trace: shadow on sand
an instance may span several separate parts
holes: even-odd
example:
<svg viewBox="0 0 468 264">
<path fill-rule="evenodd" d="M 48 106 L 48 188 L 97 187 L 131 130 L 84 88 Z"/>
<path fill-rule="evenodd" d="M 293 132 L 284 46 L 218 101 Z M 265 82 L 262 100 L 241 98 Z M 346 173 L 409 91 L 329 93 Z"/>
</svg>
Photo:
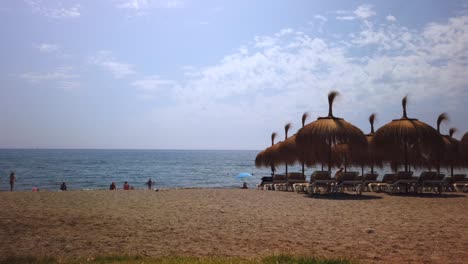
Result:
<svg viewBox="0 0 468 264">
<path fill-rule="evenodd" d="M 384 197 L 373 195 L 370 193 L 364 193 L 361 195 L 352 194 L 348 193 L 330 193 L 328 194 L 319 194 L 307 195 L 307 194 L 304 196 L 310 198 L 315 199 L 319 199 L 340 200 L 370 200 L 381 199 Z"/>
<path fill-rule="evenodd" d="M 342 200 L 370 200 L 381 199 L 386 196 L 380 196 L 374 195 L 370 192 L 366 192 L 361 195 L 351 194 L 353 193 L 337 193 L 321 194 L 305 195 L 305 197 L 316 199 Z M 458 198 L 467 197 L 466 195 L 453 193 L 444 193 L 440 194 L 430 193 L 402 193 L 392 194 L 384 193 L 389 196 L 404 197 L 427 198 L 436 198 L 441 199 L 454 198 Z"/>
<path fill-rule="evenodd" d="M 407 197 L 426 198 L 439 198 L 443 199 L 448 198 L 457 198 L 468 197 L 465 195 L 453 193 L 444 193 L 440 194 L 432 193 L 399 193 L 395 194 L 387 194 L 391 196 L 403 197 Z"/>
</svg>

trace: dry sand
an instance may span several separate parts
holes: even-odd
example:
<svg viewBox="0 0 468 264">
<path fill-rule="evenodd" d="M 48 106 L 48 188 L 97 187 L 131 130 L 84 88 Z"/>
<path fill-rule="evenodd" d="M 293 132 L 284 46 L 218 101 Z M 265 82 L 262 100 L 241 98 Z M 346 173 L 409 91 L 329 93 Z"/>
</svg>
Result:
<svg viewBox="0 0 468 264">
<path fill-rule="evenodd" d="M 160 256 L 171 255 L 202 256 L 210 255 L 225 256 L 256 257 L 281 253 L 333 257 L 346 257 L 364 262 L 409 263 L 468 263 L 468 197 L 464 194 L 447 194 L 440 196 L 392 196 L 384 194 L 366 193 L 361 197 L 349 195 L 309 197 L 300 193 L 231 189 L 173 189 L 156 192 L 144 190 L 126 191 L 15 192 L 0 192 L 0 256 L 55 256 L 59 258 L 91 257 L 96 255 L 123 254 Z"/>
</svg>

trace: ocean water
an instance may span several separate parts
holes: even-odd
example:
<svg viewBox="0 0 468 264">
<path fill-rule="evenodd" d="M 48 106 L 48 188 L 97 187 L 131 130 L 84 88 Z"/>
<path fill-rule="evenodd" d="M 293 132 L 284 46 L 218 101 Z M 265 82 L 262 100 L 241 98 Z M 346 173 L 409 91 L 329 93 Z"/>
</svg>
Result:
<svg viewBox="0 0 468 264">
<path fill-rule="evenodd" d="M 67 182 L 68 189 L 107 189 L 111 182 L 116 182 L 117 188 L 121 189 L 125 180 L 136 189 L 143 189 L 149 178 L 156 182 L 156 188 L 239 188 L 244 181 L 235 177 L 238 173 L 247 172 L 254 176 L 244 179 L 250 188 L 254 188 L 260 181 L 261 177 L 270 175 L 270 168 L 256 168 L 254 162 L 255 158 L 259 151 L 251 150 L 111 150 L 55 150 L 33 149 L 0 149 L 0 191 L 9 191 L 9 174 L 11 170 L 16 173 L 17 181 L 15 185 L 15 190 L 31 190 L 35 187 L 40 189 L 53 190 L 58 190 L 63 181 Z M 301 172 L 301 165 L 289 166 L 289 172 Z M 314 170 L 322 169 L 319 167 L 306 168 L 306 174 L 308 178 Z M 382 176 L 385 171 L 390 172 L 389 167 L 377 170 Z M 277 168 L 277 173 L 284 173 L 284 165 Z M 350 168 L 347 170 L 361 171 L 361 168 Z M 415 175 L 419 175 L 419 171 L 415 171 Z M 442 172 L 448 174 L 448 170 Z"/>
<path fill-rule="evenodd" d="M 50 190 L 58 190 L 63 181 L 67 182 L 68 189 L 107 189 L 113 180 L 119 189 L 123 186 L 124 181 L 128 181 L 130 185 L 137 189 L 144 188 L 149 178 L 156 182 L 156 188 L 187 188 L 191 187 L 228 188 L 240 187 L 243 181 L 234 176 L 244 172 L 253 173 L 253 177 L 248 177 L 246 181 L 250 187 L 254 187 L 261 177 L 269 174 L 268 169 L 259 169 L 255 167 L 254 161 L 258 151 L 230 151 L 208 150 L 55 150 L 33 149 L 0 149 L 0 191 L 9 190 L 9 174 L 11 170 L 16 173 L 17 181 L 15 185 L 15 190 L 30 190 L 34 187 Z"/>
</svg>

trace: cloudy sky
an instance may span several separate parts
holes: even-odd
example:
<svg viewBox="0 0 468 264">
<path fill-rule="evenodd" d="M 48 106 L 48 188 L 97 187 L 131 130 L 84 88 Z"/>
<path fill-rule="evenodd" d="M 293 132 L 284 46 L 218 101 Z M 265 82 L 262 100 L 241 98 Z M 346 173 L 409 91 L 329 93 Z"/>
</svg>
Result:
<svg viewBox="0 0 468 264">
<path fill-rule="evenodd" d="M 444 134 L 452 127 L 459 128 L 455 138 L 461 138 L 468 130 L 468 1 L 399 1 L 308 1 L 282 1 L 106 0 L 69 1 L 43 0 L 2 0 L 0 4 L 0 33 L 2 37 L 0 55 L 0 148 L 120 148 L 143 149 L 263 149 L 269 145 L 271 132 L 277 132 L 282 139 L 284 124 L 292 122 L 292 134 L 299 128 L 302 113 L 309 112 L 309 122 L 327 114 L 327 93 L 332 90 L 340 91 L 334 113 L 361 128 L 365 133 L 369 131 L 368 116 L 377 112 L 377 128 L 402 115 L 401 98 L 409 95 L 408 115 L 434 125 L 439 113 L 446 112 L 451 120 L 441 126 Z"/>
</svg>

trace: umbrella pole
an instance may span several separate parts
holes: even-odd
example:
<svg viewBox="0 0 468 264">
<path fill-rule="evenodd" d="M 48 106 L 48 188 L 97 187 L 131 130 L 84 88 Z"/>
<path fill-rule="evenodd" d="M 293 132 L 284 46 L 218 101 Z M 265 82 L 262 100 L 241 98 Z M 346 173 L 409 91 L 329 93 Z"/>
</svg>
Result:
<svg viewBox="0 0 468 264">
<path fill-rule="evenodd" d="M 302 175 L 304 179 L 306 178 L 305 175 L 305 166 L 303 161 L 302 164 Z"/>
<path fill-rule="evenodd" d="M 439 176 L 440 172 L 440 157 L 437 161 L 437 173 Z"/>
<path fill-rule="evenodd" d="M 347 159 L 345 155 L 344 162 L 344 172 L 347 172 Z"/>
<path fill-rule="evenodd" d="M 404 148 L 404 158 L 405 168 L 405 172 L 408 172 L 408 159 L 407 154 L 408 156 L 407 151 L 407 144 L 405 141 Z"/>
<path fill-rule="evenodd" d="M 328 159 L 329 157 L 328 162 L 328 171 L 331 172 L 332 155 L 332 145 L 330 140 L 329 145 L 329 153 L 328 157 L 329 155 Z"/>
<path fill-rule="evenodd" d="M 371 172 L 373 175 L 374 171 L 374 166 L 375 165 L 371 164 Z"/>
<path fill-rule="evenodd" d="M 285 174 L 287 178 L 288 172 L 288 166 L 289 165 L 285 164 Z"/>
<path fill-rule="evenodd" d="M 361 174 L 363 177 L 364 173 L 364 165 L 361 165 L 361 170 L 362 174 Z"/>
</svg>

